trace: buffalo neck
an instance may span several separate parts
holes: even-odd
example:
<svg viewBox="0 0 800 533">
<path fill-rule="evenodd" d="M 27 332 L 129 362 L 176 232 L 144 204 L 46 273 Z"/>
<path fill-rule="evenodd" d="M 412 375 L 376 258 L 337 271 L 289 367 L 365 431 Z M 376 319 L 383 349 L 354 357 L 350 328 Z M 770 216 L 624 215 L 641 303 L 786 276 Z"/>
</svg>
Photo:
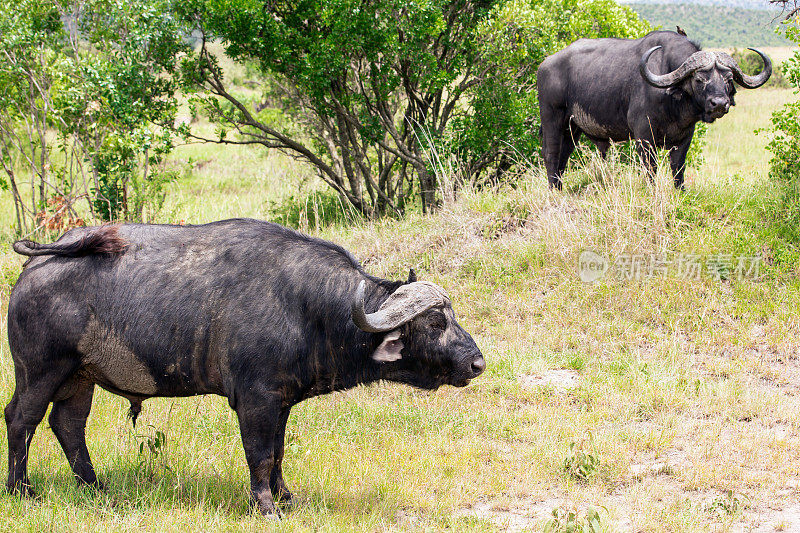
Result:
<svg viewBox="0 0 800 533">
<path fill-rule="evenodd" d="M 300 396 L 299 400 L 336 391 L 345 390 L 361 384 L 366 384 L 379 380 L 382 376 L 381 365 L 370 357 L 384 337 L 384 333 L 370 333 L 358 329 L 352 320 L 350 311 L 352 300 L 359 282 L 363 279 L 367 280 L 366 302 L 365 306 L 368 312 L 376 310 L 401 283 L 382 280 L 368 276 L 359 278 L 348 284 L 336 308 L 345 311 L 339 312 L 318 324 L 319 329 L 316 333 L 324 337 L 326 341 L 310 352 L 304 362 L 306 379 L 298 392 Z"/>
</svg>

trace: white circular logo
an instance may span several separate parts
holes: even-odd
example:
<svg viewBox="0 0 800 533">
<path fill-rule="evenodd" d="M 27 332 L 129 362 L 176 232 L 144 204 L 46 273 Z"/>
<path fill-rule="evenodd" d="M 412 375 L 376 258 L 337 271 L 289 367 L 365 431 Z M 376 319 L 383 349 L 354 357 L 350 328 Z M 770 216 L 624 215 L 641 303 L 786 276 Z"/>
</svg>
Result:
<svg viewBox="0 0 800 533">
<path fill-rule="evenodd" d="M 604 256 L 592 251 L 586 250 L 580 253 L 579 260 L 578 273 L 581 280 L 586 283 L 590 283 L 596 281 L 604 276 L 609 267 L 609 262 Z"/>
</svg>

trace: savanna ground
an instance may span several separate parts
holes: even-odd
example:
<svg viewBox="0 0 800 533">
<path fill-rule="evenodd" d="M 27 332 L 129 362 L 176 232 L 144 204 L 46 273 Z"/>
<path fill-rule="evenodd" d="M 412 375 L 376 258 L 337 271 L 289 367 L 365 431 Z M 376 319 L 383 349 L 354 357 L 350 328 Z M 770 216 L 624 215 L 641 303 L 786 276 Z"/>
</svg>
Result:
<svg viewBox="0 0 800 533">
<path fill-rule="evenodd" d="M 188 176 L 172 185 L 159 221 L 197 223 L 237 216 L 278 219 L 291 213 L 308 232 L 345 245 L 375 275 L 404 279 L 409 268 L 448 289 L 462 325 L 472 333 L 487 359 L 487 371 L 466 388 L 424 392 L 383 382 L 307 401 L 294 408 L 288 427 L 285 477 L 301 503 L 278 524 L 265 521 L 247 506 L 248 477 L 235 416 L 222 397 L 147 400 L 135 431 L 127 417 L 127 401 L 98 390 L 88 425 L 88 442 L 97 472 L 108 488 L 101 493 L 78 489 L 55 437 L 44 421 L 33 441 L 29 469 L 39 500 L 0 495 L 0 530 L 153 531 L 262 530 L 541 530 L 555 509 L 574 510 L 580 522 L 589 508 L 599 511 L 602 531 L 800 531 L 800 253 L 780 213 L 787 207 L 767 178 L 767 134 L 755 135 L 753 129 L 767 125 L 770 111 L 795 96 L 788 90 L 739 91 L 737 108 L 710 128 L 704 164 L 688 173 L 686 194 L 675 193 L 664 170 L 653 189 L 619 152 L 605 164 L 589 151 L 575 159 L 563 193 L 549 192 L 542 171 L 531 167 L 514 188 L 465 192 L 435 215 L 367 223 L 355 221 L 308 225 L 307 220 L 331 220 L 330 205 L 308 195 L 317 187 L 307 171 L 289 159 L 256 149 L 193 145 L 178 150 Z M 578 257 L 586 249 L 610 258 L 665 253 L 670 262 L 683 254 L 699 254 L 703 271 L 698 279 L 680 275 L 673 264 L 663 276 L 607 276 L 588 284 L 578 277 Z M 7 194 L 1 206 L 2 331 L 9 292 L 23 261 L 9 249 L 13 211 Z M 758 272 L 712 276 L 706 262 L 724 255 L 762 258 Z M 5 334 L 0 345 L 0 404 L 11 398 L 15 378 Z M 0 455 L 6 456 L 5 428 L 1 424 Z"/>
</svg>

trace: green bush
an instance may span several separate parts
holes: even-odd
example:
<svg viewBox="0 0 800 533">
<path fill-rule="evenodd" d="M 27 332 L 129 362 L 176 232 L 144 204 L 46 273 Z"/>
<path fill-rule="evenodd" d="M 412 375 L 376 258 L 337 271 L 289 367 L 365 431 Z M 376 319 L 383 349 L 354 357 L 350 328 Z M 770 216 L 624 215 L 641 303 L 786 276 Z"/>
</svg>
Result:
<svg viewBox="0 0 800 533">
<path fill-rule="evenodd" d="M 763 61 L 759 55 L 753 51 L 747 50 L 734 49 L 731 54 L 732 58 L 739 64 L 745 74 L 750 75 L 755 75 L 761 72 L 763 68 Z M 784 75 L 782 71 L 782 67 L 775 65 L 772 74 L 764 87 L 771 88 L 790 88 L 789 82 Z"/>
<path fill-rule="evenodd" d="M 45 229 L 62 230 L 65 225 L 82 224 L 84 218 L 106 220 L 126 219 L 142 220 L 145 210 L 154 211 L 163 198 L 163 184 L 175 176 L 165 168 L 165 157 L 172 149 L 171 124 L 178 106 L 170 73 L 174 71 L 176 57 L 185 47 L 178 27 L 167 6 L 167 0 L 76 0 L 56 3 L 44 0 L 0 0 L 0 85 L 0 162 L 6 178 L 0 185 L 8 184 L 14 199 L 17 234 Z"/>
<path fill-rule="evenodd" d="M 767 146 L 773 155 L 770 164 L 770 174 L 772 178 L 787 186 L 796 189 L 800 184 L 800 102 L 791 102 L 772 114 L 772 129 L 774 136 Z M 790 59 L 785 62 L 782 67 L 785 77 L 796 92 L 800 92 L 800 48 L 797 48 Z M 785 23 L 784 28 L 786 36 L 800 47 L 800 17 L 795 17 Z"/>
</svg>

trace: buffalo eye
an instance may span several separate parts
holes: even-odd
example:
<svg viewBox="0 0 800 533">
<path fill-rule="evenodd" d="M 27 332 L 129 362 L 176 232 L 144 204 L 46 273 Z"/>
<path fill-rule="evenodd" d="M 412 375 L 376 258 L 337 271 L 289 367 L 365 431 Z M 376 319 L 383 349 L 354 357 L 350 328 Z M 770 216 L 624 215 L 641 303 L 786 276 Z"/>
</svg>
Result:
<svg viewBox="0 0 800 533">
<path fill-rule="evenodd" d="M 430 327 L 436 330 L 443 331 L 447 326 L 447 320 L 443 313 L 435 312 L 430 315 L 429 322 Z"/>
</svg>

